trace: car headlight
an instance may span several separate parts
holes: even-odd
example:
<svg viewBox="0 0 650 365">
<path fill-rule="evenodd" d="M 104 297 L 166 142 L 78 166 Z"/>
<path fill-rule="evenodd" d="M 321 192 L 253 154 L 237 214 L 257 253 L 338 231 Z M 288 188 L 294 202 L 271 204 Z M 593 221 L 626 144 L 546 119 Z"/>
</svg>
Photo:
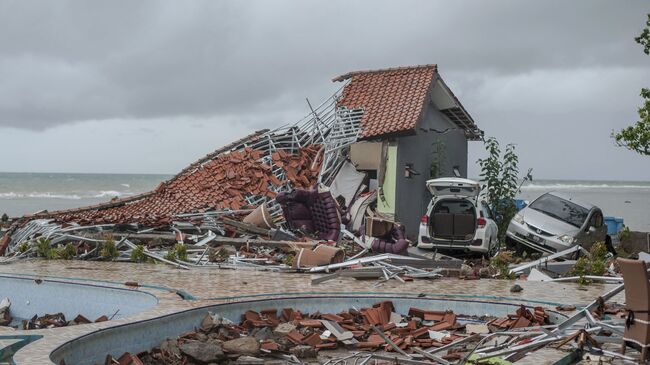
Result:
<svg viewBox="0 0 650 365">
<path fill-rule="evenodd" d="M 518 213 L 516 213 L 513 218 L 514 221 L 520 224 L 524 224 L 524 220 L 523 216 Z"/>
<path fill-rule="evenodd" d="M 563 235 L 557 238 L 563 242 L 563 243 L 567 244 L 571 244 L 575 242 L 575 238 L 572 236 L 567 235 Z"/>
</svg>

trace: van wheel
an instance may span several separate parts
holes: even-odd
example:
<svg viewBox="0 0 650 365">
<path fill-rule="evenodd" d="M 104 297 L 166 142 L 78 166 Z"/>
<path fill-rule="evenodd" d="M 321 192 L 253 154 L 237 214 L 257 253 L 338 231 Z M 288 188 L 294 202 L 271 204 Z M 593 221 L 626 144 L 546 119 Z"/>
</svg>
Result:
<svg viewBox="0 0 650 365">
<path fill-rule="evenodd" d="M 486 254 L 486 258 L 489 259 L 495 256 L 499 253 L 499 244 L 493 239 L 491 239 L 488 248 L 488 253 Z"/>
</svg>

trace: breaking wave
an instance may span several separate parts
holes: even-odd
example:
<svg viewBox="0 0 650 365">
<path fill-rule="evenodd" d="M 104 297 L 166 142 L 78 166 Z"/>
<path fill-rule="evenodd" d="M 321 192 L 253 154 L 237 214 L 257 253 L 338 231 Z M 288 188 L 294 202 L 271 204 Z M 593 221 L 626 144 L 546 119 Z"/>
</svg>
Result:
<svg viewBox="0 0 650 365">
<path fill-rule="evenodd" d="M 98 192 L 89 192 L 85 194 L 65 193 L 41 192 L 22 193 L 12 192 L 0 192 L 0 199 L 52 199 L 75 200 L 94 198 L 106 198 L 119 197 L 133 195 L 131 192 L 109 191 L 100 191 Z"/>
<path fill-rule="evenodd" d="M 21 193 L 20 193 L 10 192 L 6 193 L 0 193 L 0 199 L 9 199 L 32 198 L 57 199 L 67 199 L 78 200 L 83 198 L 76 194 L 62 194 L 46 192 Z"/>
<path fill-rule="evenodd" d="M 650 189 L 650 184 L 646 185 L 626 184 L 605 184 L 607 183 L 599 184 L 564 184 L 560 183 L 542 184 L 537 184 L 533 183 L 522 186 L 522 190 L 575 190 L 598 189 Z"/>
<path fill-rule="evenodd" d="M 127 193 L 125 193 L 117 191 L 100 191 L 99 193 L 91 197 L 99 198 L 106 197 L 113 197 L 117 196 L 130 195 Z"/>
</svg>

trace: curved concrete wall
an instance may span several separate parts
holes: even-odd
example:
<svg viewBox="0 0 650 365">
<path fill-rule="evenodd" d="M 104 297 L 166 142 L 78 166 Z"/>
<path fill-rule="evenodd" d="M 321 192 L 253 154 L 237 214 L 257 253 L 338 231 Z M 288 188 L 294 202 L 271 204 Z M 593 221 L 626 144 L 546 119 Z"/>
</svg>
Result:
<svg viewBox="0 0 650 365">
<path fill-rule="evenodd" d="M 25 319 L 30 318 L 36 315 L 51 314 L 62 312 L 69 321 L 80 313 L 92 321 L 103 315 L 110 317 L 116 312 L 115 319 L 122 318 L 145 310 L 154 307 L 158 302 L 157 298 L 151 294 L 139 291 L 88 284 L 73 283 L 44 279 L 37 281 L 32 278 L 18 277 L 0 275 L 0 299 L 7 297 L 11 302 L 10 312 L 14 318 Z"/>
<path fill-rule="evenodd" d="M 333 296 L 278 298 L 212 305 L 189 310 L 148 320 L 103 329 L 70 341 L 53 351 L 50 357 L 53 362 L 57 364 L 64 359 L 67 365 L 76 365 L 101 363 L 109 353 L 116 357 L 125 352 L 138 353 L 159 345 L 164 339 L 175 337 L 200 325 L 202 319 L 208 311 L 219 314 L 235 322 L 239 322 L 242 314 L 247 310 L 259 311 L 270 308 L 294 308 L 311 313 L 317 311 L 324 313 L 334 313 L 354 307 L 358 308 L 371 306 L 379 301 L 391 300 L 399 313 L 405 314 L 411 306 L 431 310 L 453 310 L 456 314 L 481 316 L 487 314 L 497 316 L 504 316 L 515 311 L 520 305 L 511 303 L 473 300 L 466 298 L 422 298 L 403 296 L 374 296 L 358 297 L 339 295 Z M 567 317 L 557 312 L 548 311 L 551 321 L 558 323 Z"/>
</svg>

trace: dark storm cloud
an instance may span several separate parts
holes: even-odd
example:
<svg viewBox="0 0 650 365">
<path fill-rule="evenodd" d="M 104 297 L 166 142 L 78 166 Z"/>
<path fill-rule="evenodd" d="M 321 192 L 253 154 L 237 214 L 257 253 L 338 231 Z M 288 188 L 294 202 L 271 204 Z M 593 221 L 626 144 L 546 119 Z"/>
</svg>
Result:
<svg viewBox="0 0 650 365">
<path fill-rule="evenodd" d="M 449 75 L 461 94 L 468 95 L 491 83 L 492 77 L 507 83 L 509 79 L 546 70 L 578 71 L 599 68 L 606 72 L 609 67 L 638 70 L 649 64 L 631 38 L 638 32 L 650 7 L 642 1 L 331 1 L 196 1 L 192 2 L 74 1 L 38 2 L 0 0 L 0 125 L 37 130 L 73 122 L 119 118 L 139 119 L 186 116 L 245 115 L 259 114 L 251 123 L 264 125 L 264 113 L 290 109 L 304 110 L 304 96 L 324 97 L 337 86 L 330 83 L 332 77 L 351 70 L 423 63 L 439 63 L 443 76 Z M 469 102 L 479 110 L 490 110 L 491 106 L 480 100 Z M 576 86 L 558 93 L 580 92 Z M 514 104 L 520 90 L 511 89 Z"/>
</svg>

